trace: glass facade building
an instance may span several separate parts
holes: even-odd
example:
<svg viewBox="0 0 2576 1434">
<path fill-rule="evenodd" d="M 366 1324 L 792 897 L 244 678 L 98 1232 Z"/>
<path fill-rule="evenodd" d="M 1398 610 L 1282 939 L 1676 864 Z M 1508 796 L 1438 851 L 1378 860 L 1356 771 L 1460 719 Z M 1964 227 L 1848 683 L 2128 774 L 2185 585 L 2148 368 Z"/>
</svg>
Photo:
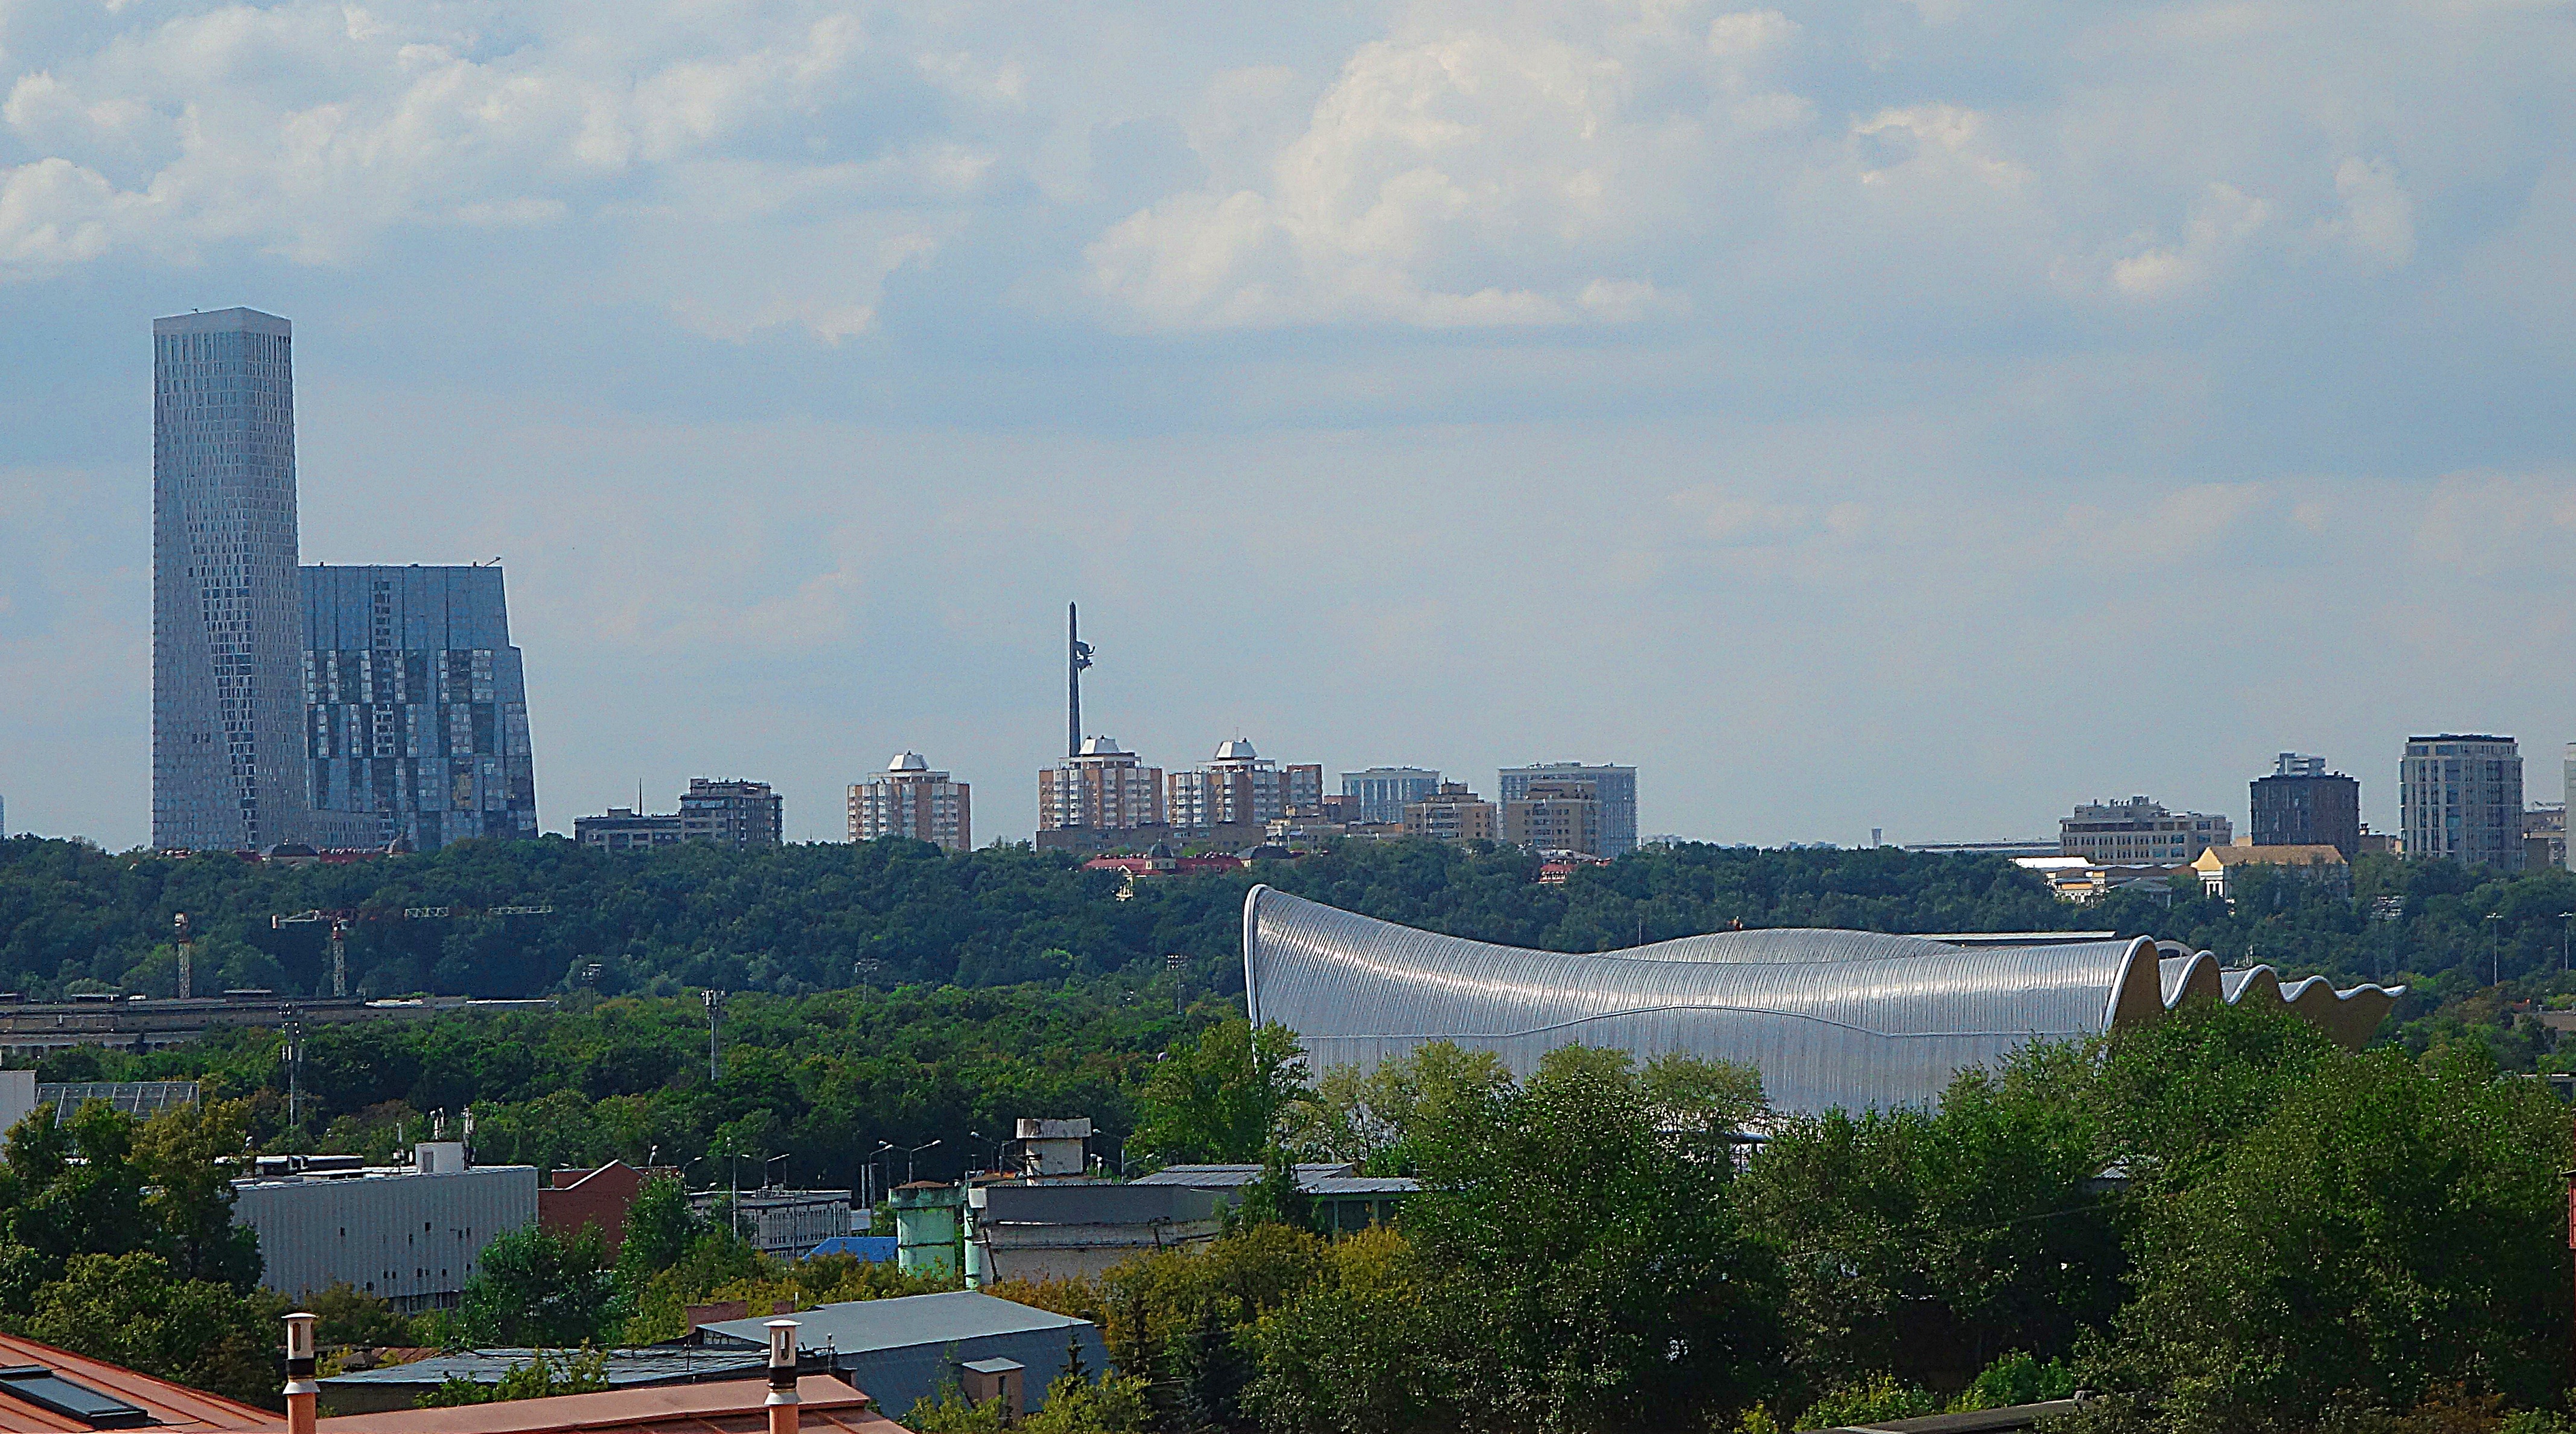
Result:
<svg viewBox="0 0 2576 1434">
<path fill-rule="evenodd" d="M 503 572 L 494 566 L 325 566 L 302 568 L 304 741 L 312 804 L 323 812 L 348 814 L 364 824 L 362 841 L 379 844 L 398 839 L 423 852 L 466 837 L 534 838 L 537 827 L 532 755 L 521 654 L 509 641 Z"/>
<path fill-rule="evenodd" d="M 153 843 L 161 849 L 246 850 L 327 836 L 308 809 L 300 744 L 298 553 L 291 332 L 288 321 L 246 308 L 154 320 L 154 552 Z"/>
<path fill-rule="evenodd" d="M 2411 858 L 2444 859 L 2506 871 L 2521 871 L 2525 865 L 2523 768 L 2514 737 L 2491 734 L 2436 734 L 2409 738 L 2400 769 L 2401 828 L 2405 855 Z"/>
<path fill-rule="evenodd" d="M 1407 767 L 1375 767 L 1341 773 L 1342 793 L 1351 810 L 1345 820 L 1362 823 L 1395 823 L 1403 821 L 1407 805 L 1428 800 L 1441 786 L 1441 774 L 1438 770 Z"/>
</svg>

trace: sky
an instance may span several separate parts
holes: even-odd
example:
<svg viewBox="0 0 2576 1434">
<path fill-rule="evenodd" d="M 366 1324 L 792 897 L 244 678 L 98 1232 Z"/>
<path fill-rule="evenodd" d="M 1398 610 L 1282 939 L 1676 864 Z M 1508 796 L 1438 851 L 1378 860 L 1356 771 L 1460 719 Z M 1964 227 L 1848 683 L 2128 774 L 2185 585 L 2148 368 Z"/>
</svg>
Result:
<svg viewBox="0 0 2576 1434">
<path fill-rule="evenodd" d="M 791 839 L 838 839 L 845 787 L 908 747 L 972 784 L 980 840 L 1030 832 L 1037 770 L 1061 749 L 1064 603 L 1097 647 L 1084 725 L 1171 769 L 1241 733 L 1277 761 L 1434 766 L 1490 795 L 1497 766 L 1562 759 L 1638 766 L 1641 831 L 1758 844 L 2044 837 L 2073 802 L 2138 793 L 2236 818 L 2276 751 L 2318 752 L 2362 780 L 2366 818 L 2392 828 L 2399 747 L 2412 731 L 2501 731 L 2521 738 L 2531 798 L 2557 800 L 2576 656 L 2566 596 L 2576 565 L 2576 7 L 2516 0 L 2122 3 L 1871 0 L 1766 8 L 1682 0 L 1330 0 L 1306 6 L 673 0 L 213 4 L 174 0 L 0 0 L 0 793 L 9 827 L 132 846 L 149 837 L 150 319 L 243 304 L 295 323 L 302 549 L 306 562 L 503 562 L 528 687 L 543 826 L 724 775 L 775 782 Z"/>
</svg>

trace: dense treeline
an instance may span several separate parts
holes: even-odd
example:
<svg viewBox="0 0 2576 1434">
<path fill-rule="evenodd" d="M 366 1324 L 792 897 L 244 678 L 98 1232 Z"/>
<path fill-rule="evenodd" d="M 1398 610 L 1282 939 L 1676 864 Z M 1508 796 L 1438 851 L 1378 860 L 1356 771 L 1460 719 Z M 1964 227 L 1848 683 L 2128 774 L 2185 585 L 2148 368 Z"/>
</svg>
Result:
<svg viewBox="0 0 2576 1434">
<path fill-rule="evenodd" d="M 1097 1279 L 1008 1287 L 1006 1294 L 1099 1319 L 1122 1373 L 1143 1377 L 1159 1428 L 1386 1434 L 1423 1430 L 1722 1430 L 1768 1434 L 2057 1397 L 2083 1387 L 2103 1396 L 2055 1427 L 2092 1434 L 2537 1434 L 2562 1430 L 2570 1308 L 2562 1170 L 2571 1152 L 2564 1107 L 2538 1082 L 2500 1075 L 2472 1045 L 2350 1053 L 2278 1009 L 2202 1007 L 2100 1040 L 2032 1048 L 1954 1082 L 1939 1109 L 1770 1119 L 1768 1142 L 1738 1159 L 1725 1146 L 1752 1088 L 1729 1068 L 1669 1057 L 1641 1070 L 1621 1054 L 1568 1047 L 1516 1082 L 1488 1055 L 1435 1045 L 1372 1073 L 1300 1087 L 1293 1060 L 1244 1060 L 1246 1049 L 1294 1054 L 1235 1023 L 1178 1050 L 1148 1092 L 1148 1129 L 1173 1133 L 1190 1154 L 1244 1158 L 1242 1110 L 1270 1112 L 1269 1176 L 1244 1202 L 1246 1225 L 1206 1252 L 1145 1254 Z M 1390 1228 L 1329 1243 L 1306 1234 L 1285 1161 L 1327 1149 L 1424 1182 Z M 923 1420 L 930 1434 L 973 1426 Z"/>
<path fill-rule="evenodd" d="M 610 1158 L 686 1166 L 695 1186 L 773 1179 L 855 1189 L 860 1165 L 886 1141 L 903 1149 L 939 1140 L 916 1158 L 921 1174 L 945 1177 L 994 1158 L 990 1141 L 1019 1117 L 1092 1116 L 1113 1142 L 1133 1125 L 1134 1095 L 1168 1043 L 1229 1013 L 1223 1002 L 1199 1002 L 1176 1012 L 1171 976 L 1136 974 L 1043 986 L 974 990 L 952 987 L 728 998 L 720 1017 L 718 1078 L 709 1080 L 706 1012 L 695 998 L 570 996 L 563 1011 L 314 1027 L 304 1036 L 301 1081 L 291 1080 L 277 1032 L 238 1029 L 146 1055 L 91 1046 L 56 1052 L 38 1066 L 42 1080 L 202 1079 L 208 1100 L 243 1100 L 253 1137 L 266 1149 L 351 1151 L 388 1159 L 402 1136 L 419 1137 L 431 1112 L 474 1108 L 484 1158 L 557 1167 L 594 1165 Z M 290 1112 L 289 1088 L 298 1083 L 303 1106 Z"/>
<path fill-rule="evenodd" d="M 363 993 L 533 994 L 585 985 L 605 994 L 673 994 L 700 985 L 783 994 L 908 984 L 1007 985 L 1154 967 L 1178 953 L 1208 990 L 1238 990 L 1241 893 L 1256 880 L 1367 914 L 1481 939 L 1564 950 L 1597 951 L 1743 924 L 1933 932 L 2101 927 L 2186 941 L 2228 957 L 2353 978 L 2459 972 L 2454 985 L 2557 969 L 2576 918 L 2576 878 L 2558 870 L 2511 877 L 2443 864 L 2364 858 L 2350 899 L 2289 879 L 2254 879 L 2231 907 L 2190 885 L 2168 897 L 2121 893 L 2089 909 L 2053 901 L 2036 877 L 1998 859 L 1918 855 L 1894 850 L 1761 850 L 1688 844 L 1647 850 L 1544 886 L 1526 852 L 1419 842 L 1367 843 L 1236 873 L 1142 882 L 1123 898 L 1120 877 L 1019 846 L 948 855 L 920 843 L 815 844 L 736 854 L 695 845 L 627 855 L 583 849 L 561 840 L 461 843 L 435 853 L 329 866 L 288 867 L 221 856 L 171 859 L 22 836 L 0 843 L 0 985 L 41 997 L 109 988 L 164 995 L 175 987 L 172 915 L 187 911 L 200 935 L 199 982 L 312 993 L 328 981 L 327 929 L 319 922 L 272 928 L 270 917 L 320 908 L 363 912 L 348 941 L 353 980 Z M 474 915 L 498 906 L 552 906 L 545 916 Z M 399 920 L 402 910 L 443 907 L 456 915 Z"/>
<path fill-rule="evenodd" d="M 321 908 L 365 912 L 348 939 L 352 980 L 363 993 L 532 994 L 566 986 L 574 971 L 607 995 L 706 986 L 790 995 L 862 984 L 1003 985 L 1117 971 L 1183 954 L 1217 987 L 1239 986 L 1239 912 L 1243 892 L 1257 880 L 1371 914 L 1492 940 L 1573 950 L 1607 949 L 1729 925 L 1841 925 L 1894 930 L 2022 929 L 2069 924 L 2075 915 L 2007 862 L 1890 852 L 1776 851 L 1689 846 L 1643 852 L 1563 885 L 1537 885 L 1534 859 L 1510 848 L 1372 842 L 1232 874 L 1143 882 L 1124 900 L 1120 876 L 1019 846 L 948 855 L 921 843 L 811 844 L 738 854 L 695 845 L 622 855 L 561 841 L 460 843 L 431 854 L 293 868 L 220 856 L 173 859 L 29 837 L 0 842 L 0 981 L 36 996 L 109 988 L 165 994 L 175 987 L 172 916 L 185 910 L 200 934 L 200 981 L 311 993 L 328 981 L 327 929 L 319 922 L 272 928 L 271 916 Z M 545 916 L 479 916 L 495 906 L 553 906 Z M 458 915 L 392 920 L 403 910 L 444 907 Z"/>
<path fill-rule="evenodd" d="M 248 1099 L 253 1136 L 267 1148 L 388 1151 L 431 1112 L 475 1105 L 488 1151 L 541 1165 L 712 1160 L 692 1177 L 787 1152 L 784 1177 L 844 1186 L 879 1145 L 921 1146 L 920 1170 L 945 1176 L 991 1155 L 977 1146 L 1020 1116 L 1091 1116 L 1114 1141 L 1133 1129 L 1142 1079 L 1166 1045 L 1235 1009 L 1241 891 L 1256 878 L 1354 909 L 1464 935 L 1564 949 L 1603 949 L 1731 925 L 1826 924 L 1901 930 L 2119 928 L 2345 979 L 2406 979 L 2414 988 L 2386 1035 L 2415 1050 L 2469 1040 L 2508 1070 L 2566 1069 L 2576 1058 L 2522 1006 L 2576 998 L 2576 977 L 2559 969 L 2576 883 L 2563 871 L 2508 877 L 2365 858 L 2352 900 L 2291 880 L 2253 881 L 2232 906 L 2187 890 L 2164 902 L 2124 893 L 2094 908 L 2061 905 L 2009 863 L 1880 851 L 1759 851 L 1693 846 L 1648 851 L 1543 887 L 1523 853 L 1414 843 L 1370 844 L 1231 876 L 1143 882 L 1123 901 L 1114 877 L 1014 847 L 953 856 L 912 843 L 799 847 L 739 857 L 703 848 L 614 857 L 557 842 L 462 845 L 428 857 L 305 869 L 106 855 L 75 844 L 22 838 L 0 844 L 0 951 L 24 973 L 115 968 L 115 932 L 159 933 L 168 909 L 190 909 L 215 951 L 295 967 L 267 985 L 320 977 L 319 926 L 251 927 L 242 913 L 320 904 L 555 902 L 555 917 L 500 919 L 535 944 L 499 948 L 492 964 L 564 996 L 560 1013 L 444 1019 L 419 1025 L 317 1027 L 306 1036 L 297 1120 L 274 1033 L 238 1032 L 146 1057 L 84 1048 L 52 1057 L 45 1079 L 205 1077 L 212 1097 Z M 874 955 L 864 983 L 806 992 L 802 978 L 750 979 L 818 956 L 836 940 Z M 380 990 L 413 959 L 368 944 L 413 939 L 434 922 L 362 924 L 359 969 Z M 721 1078 L 707 1078 L 704 1012 L 677 975 L 726 987 Z M 619 911 L 635 938 L 624 954 L 582 944 L 592 895 Z M 726 921 L 711 889 L 763 891 L 752 925 Z M 596 988 L 559 979 L 583 949 L 603 958 Z M 830 958 L 855 978 L 861 958 Z M 1155 952 L 1193 957 L 1176 971 Z"/>
</svg>

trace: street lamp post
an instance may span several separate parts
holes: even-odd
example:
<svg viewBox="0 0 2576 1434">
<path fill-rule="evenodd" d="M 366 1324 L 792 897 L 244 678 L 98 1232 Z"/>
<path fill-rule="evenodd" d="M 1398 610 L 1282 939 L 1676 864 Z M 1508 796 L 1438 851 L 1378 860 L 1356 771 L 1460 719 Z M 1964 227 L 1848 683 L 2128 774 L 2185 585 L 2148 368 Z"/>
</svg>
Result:
<svg viewBox="0 0 2576 1434">
<path fill-rule="evenodd" d="M 710 1085 L 720 1083 L 718 1040 L 717 1027 L 719 1006 L 722 999 L 722 993 L 709 987 L 701 993 L 706 1013 L 708 1032 L 708 1064 Z"/>
<path fill-rule="evenodd" d="M 867 1156 L 868 1167 L 873 1170 L 880 1167 L 882 1159 L 897 1148 L 890 1141 L 880 1140 L 878 1147 Z M 871 1210 L 875 1199 L 884 1198 L 886 1188 L 890 1183 L 890 1167 L 886 1167 L 876 1180 L 877 1189 L 872 1193 Z"/>
<path fill-rule="evenodd" d="M 2491 967 L 2492 985 L 2501 986 L 2500 964 L 2500 913 L 2488 913 L 2484 919 L 2488 924 L 2491 936 Z"/>
<path fill-rule="evenodd" d="M 917 1179 L 916 1160 L 920 1151 L 935 1147 L 943 1143 L 939 1138 L 907 1149 L 907 1183 L 911 1183 Z"/>
<path fill-rule="evenodd" d="M 997 1174 L 1004 1173 L 1003 1152 L 1009 1141 L 1005 1139 L 986 1135 L 979 1131 L 969 1130 L 969 1136 L 978 1141 L 989 1143 L 993 1150 L 992 1162 L 990 1168 L 992 1172 Z"/>
</svg>

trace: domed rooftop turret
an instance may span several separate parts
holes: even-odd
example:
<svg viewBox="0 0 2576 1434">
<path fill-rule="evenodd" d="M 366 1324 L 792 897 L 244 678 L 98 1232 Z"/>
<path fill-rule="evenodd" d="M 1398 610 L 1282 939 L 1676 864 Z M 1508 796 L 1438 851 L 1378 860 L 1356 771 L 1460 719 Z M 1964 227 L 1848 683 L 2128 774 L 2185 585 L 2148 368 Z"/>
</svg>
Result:
<svg viewBox="0 0 2576 1434">
<path fill-rule="evenodd" d="M 897 753 L 890 761 L 887 768 L 889 772 L 927 771 L 927 760 L 920 754 L 908 750 Z"/>
<path fill-rule="evenodd" d="M 1221 744 L 1216 751 L 1215 759 L 1219 761 L 1257 761 L 1257 753 L 1248 739 L 1239 736 Z"/>
<path fill-rule="evenodd" d="M 1125 755 L 1113 736 L 1099 735 L 1084 738 L 1081 744 L 1079 756 L 1102 756 Z"/>
</svg>

